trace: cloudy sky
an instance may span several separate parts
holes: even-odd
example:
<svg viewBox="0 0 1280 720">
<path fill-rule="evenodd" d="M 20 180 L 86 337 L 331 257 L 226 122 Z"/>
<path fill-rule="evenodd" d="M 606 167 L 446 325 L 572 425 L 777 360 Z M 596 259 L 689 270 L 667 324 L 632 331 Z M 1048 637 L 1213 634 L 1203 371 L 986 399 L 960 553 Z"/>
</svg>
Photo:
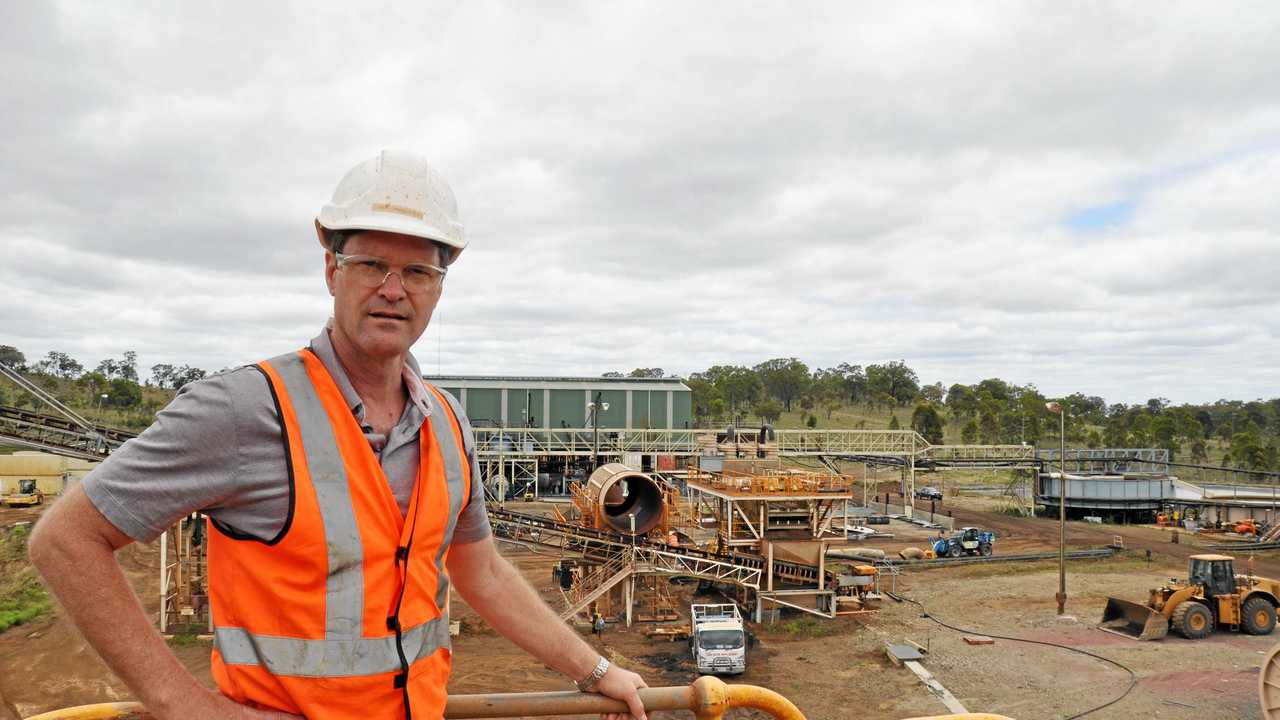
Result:
<svg viewBox="0 0 1280 720">
<path fill-rule="evenodd" d="M 347 168 L 389 146 L 427 154 L 455 188 L 471 245 L 451 272 L 437 316 L 414 349 L 427 372 L 581 374 L 654 366 L 683 374 L 719 363 L 752 364 L 777 356 L 797 356 L 813 367 L 904 359 L 927 382 L 974 382 L 994 375 L 1051 393 L 1079 391 L 1129 403 L 1161 394 L 1177 402 L 1280 396 L 1280 7 L 1273 3 L 606 3 L 339 4 L 322 11 L 307 3 L 3 3 L 0 12 L 0 340 L 35 358 L 59 349 L 89 364 L 136 349 L 143 369 L 161 361 L 219 369 L 293 349 L 315 334 L 330 312 L 311 221 Z"/>
</svg>

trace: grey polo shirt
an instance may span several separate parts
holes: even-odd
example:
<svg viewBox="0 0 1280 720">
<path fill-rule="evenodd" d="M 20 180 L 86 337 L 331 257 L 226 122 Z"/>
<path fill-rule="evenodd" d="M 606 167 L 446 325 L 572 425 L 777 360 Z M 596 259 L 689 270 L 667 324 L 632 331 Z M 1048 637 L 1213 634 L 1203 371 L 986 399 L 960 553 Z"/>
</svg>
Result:
<svg viewBox="0 0 1280 720">
<path fill-rule="evenodd" d="M 281 435 L 281 424 L 265 376 L 253 367 L 241 367 L 186 385 L 143 434 L 123 445 L 83 479 L 83 487 L 92 504 L 118 529 L 137 541 L 152 541 L 181 518 L 195 511 L 203 512 L 234 532 L 269 542 L 278 537 L 288 517 L 290 485 Z M 402 373 L 411 399 L 390 435 L 377 434 L 365 421 L 365 407 L 333 350 L 327 328 L 311 341 L 311 348 L 336 382 L 377 457 L 403 515 L 407 511 L 420 461 L 419 433 L 430 412 L 416 360 L 409 355 Z M 443 393 L 460 421 L 473 478 L 470 497 L 459 518 L 453 539 L 457 544 L 477 541 L 491 534 L 474 449 L 474 436 L 464 413 L 450 394 Z"/>
</svg>

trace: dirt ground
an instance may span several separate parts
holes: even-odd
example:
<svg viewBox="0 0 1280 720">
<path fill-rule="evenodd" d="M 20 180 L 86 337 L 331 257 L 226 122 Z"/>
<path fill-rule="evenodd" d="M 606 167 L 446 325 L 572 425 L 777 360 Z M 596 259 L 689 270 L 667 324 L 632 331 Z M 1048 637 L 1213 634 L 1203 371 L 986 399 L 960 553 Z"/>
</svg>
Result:
<svg viewBox="0 0 1280 720">
<path fill-rule="evenodd" d="M 1056 565 L 1051 562 L 934 568 L 904 568 L 897 581 L 900 594 L 919 601 L 938 619 L 968 630 L 1062 644 L 1094 652 L 1123 663 L 1137 673 L 1138 685 L 1126 698 L 1089 718 L 1262 718 L 1256 698 L 1257 668 L 1278 637 L 1252 637 L 1224 631 L 1197 643 L 1173 635 L 1160 642 L 1141 643 L 1094 629 L 1109 594 L 1141 601 L 1147 591 L 1169 577 L 1185 575 L 1186 557 L 1198 550 L 1192 537 L 1173 545 L 1168 530 L 1133 526 L 1103 526 L 1069 523 L 1070 547 L 1099 547 L 1121 534 L 1128 550 L 1116 559 L 1072 562 L 1068 565 L 1069 622 L 1055 618 Z M 909 671 L 894 667 L 884 655 L 884 643 L 915 642 L 930 649 L 923 663 L 970 711 L 998 713 L 1017 718 L 1066 718 L 1119 695 L 1130 682 L 1126 672 L 1104 662 L 1050 646 L 999 640 L 992 646 L 969 646 L 956 633 L 922 616 L 920 606 L 884 600 L 877 615 L 824 620 L 797 615 L 754 628 L 760 642 L 750 651 L 747 672 L 729 681 L 767 686 L 791 698 L 812 720 L 903 718 L 945 714 L 946 710 Z M 61 707 L 126 698 L 128 693 L 64 619 L 58 615 L 0 633 L 0 719 L 19 718 Z M 455 661 L 450 693 L 569 690 L 569 682 L 491 631 L 455 596 L 453 616 L 463 622 L 462 634 L 454 640 Z M 601 639 L 583 635 L 613 659 L 642 673 L 651 685 L 684 685 L 696 677 L 685 643 L 646 637 L 643 624 L 628 629 L 612 623 Z M 1053 520 L 1015 517 L 955 507 L 947 503 L 959 525 L 976 525 L 996 530 L 996 554 L 1055 549 L 1058 525 Z M 149 613 L 156 610 L 158 549 L 154 546 L 130 546 L 119 557 Z M 556 556 L 503 544 L 503 551 L 556 608 L 564 603 L 549 573 Z M 190 640 L 173 649 L 196 676 L 209 683 L 208 643 Z M 924 532 L 895 522 L 893 540 L 865 542 L 891 551 L 905 544 L 922 545 Z M 1280 578 L 1280 552 L 1255 558 L 1257 573 Z M 683 604 L 691 599 L 693 586 L 672 586 Z M 20 519 L 0 509 L 0 527 Z M 757 718 L 765 716 L 744 711 L 727 717 Z"/>
</svg>

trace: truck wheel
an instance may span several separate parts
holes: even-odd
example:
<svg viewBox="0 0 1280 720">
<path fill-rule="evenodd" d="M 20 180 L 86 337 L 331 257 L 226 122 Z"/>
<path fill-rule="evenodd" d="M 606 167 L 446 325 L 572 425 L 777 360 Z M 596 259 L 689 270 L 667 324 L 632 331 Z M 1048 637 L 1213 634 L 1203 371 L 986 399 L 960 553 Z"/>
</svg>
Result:
<svg viewBox="0 0 1280 720">
<path fill-rule="evenodd" d="M 1212 614 L 1207 607 L 1197 602 L 1188 600 L 1179 605 L 1174 611 L 1171 618 L 1173 626 L 1180 634 L 1189 639 L 1201 639 L 1207 636 L 1213 631 L 1214 623 Z"/>
<path fill-rule="evenodd" d="M 993 552 L 992 545 L 983 543 L 985 544 L 980 544 L 979 551 L 982 556 L 991 556 Z"/>
<path fill-rule="evenodd" d="M 1243 619 L 1242 624 L 1243 629 L 1247 634 L 1256 635 L 1268 635 L 1274 630 L 1276 623 L 1276 611 L 1269 601 L 1262 597 L 1253 597 L 1246 601 L 1242 608 Z"/>
</svg>

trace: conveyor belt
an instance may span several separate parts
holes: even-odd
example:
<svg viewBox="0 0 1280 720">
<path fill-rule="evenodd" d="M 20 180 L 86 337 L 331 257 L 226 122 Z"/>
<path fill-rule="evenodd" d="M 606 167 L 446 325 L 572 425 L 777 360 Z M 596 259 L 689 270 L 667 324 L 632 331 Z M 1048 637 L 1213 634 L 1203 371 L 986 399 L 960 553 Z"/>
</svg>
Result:
<svg viewBox="0 0 1280 720">
<path fill-rule="evenodd" d="M 579 552 L 586 556 L 601 559 L 615 552 L 618 548 L 635 544 L 689 557 L 716 561 L 764 571 L 767 560 L 761 556 L 742 553 L 716 553 L 699 549 L 653 541 L 643 537 L 632 537 L 557 521 L 543 516 L 520 513 L 489 507 L 489 514 L 496 531 L 509 531 L 511 525 L 524 529 L 520 539 L 542 542 L 542 538 L 531 537 L 527 531 L 534 530 L 549 532 L 559 537 L 560 542 L 543 542 L 564 549 Z M 774 558 L 773 574 L 776 581 L 811 586 L 818 586 L 818 568 L 812 565 Z M 834 579 L 834 573 L 827 571 L 822 586 L 827 587 Z"/>
<path fill-rule="evenodd" d="M 66 417 L 36 412 L 31 410 L 8 406 L 0 406 L 0 441 L 43 450 L 57 454 L 98 461 L 136 435 L 124 430 L 97 425 L 86 427 Z"/>
</svg>

